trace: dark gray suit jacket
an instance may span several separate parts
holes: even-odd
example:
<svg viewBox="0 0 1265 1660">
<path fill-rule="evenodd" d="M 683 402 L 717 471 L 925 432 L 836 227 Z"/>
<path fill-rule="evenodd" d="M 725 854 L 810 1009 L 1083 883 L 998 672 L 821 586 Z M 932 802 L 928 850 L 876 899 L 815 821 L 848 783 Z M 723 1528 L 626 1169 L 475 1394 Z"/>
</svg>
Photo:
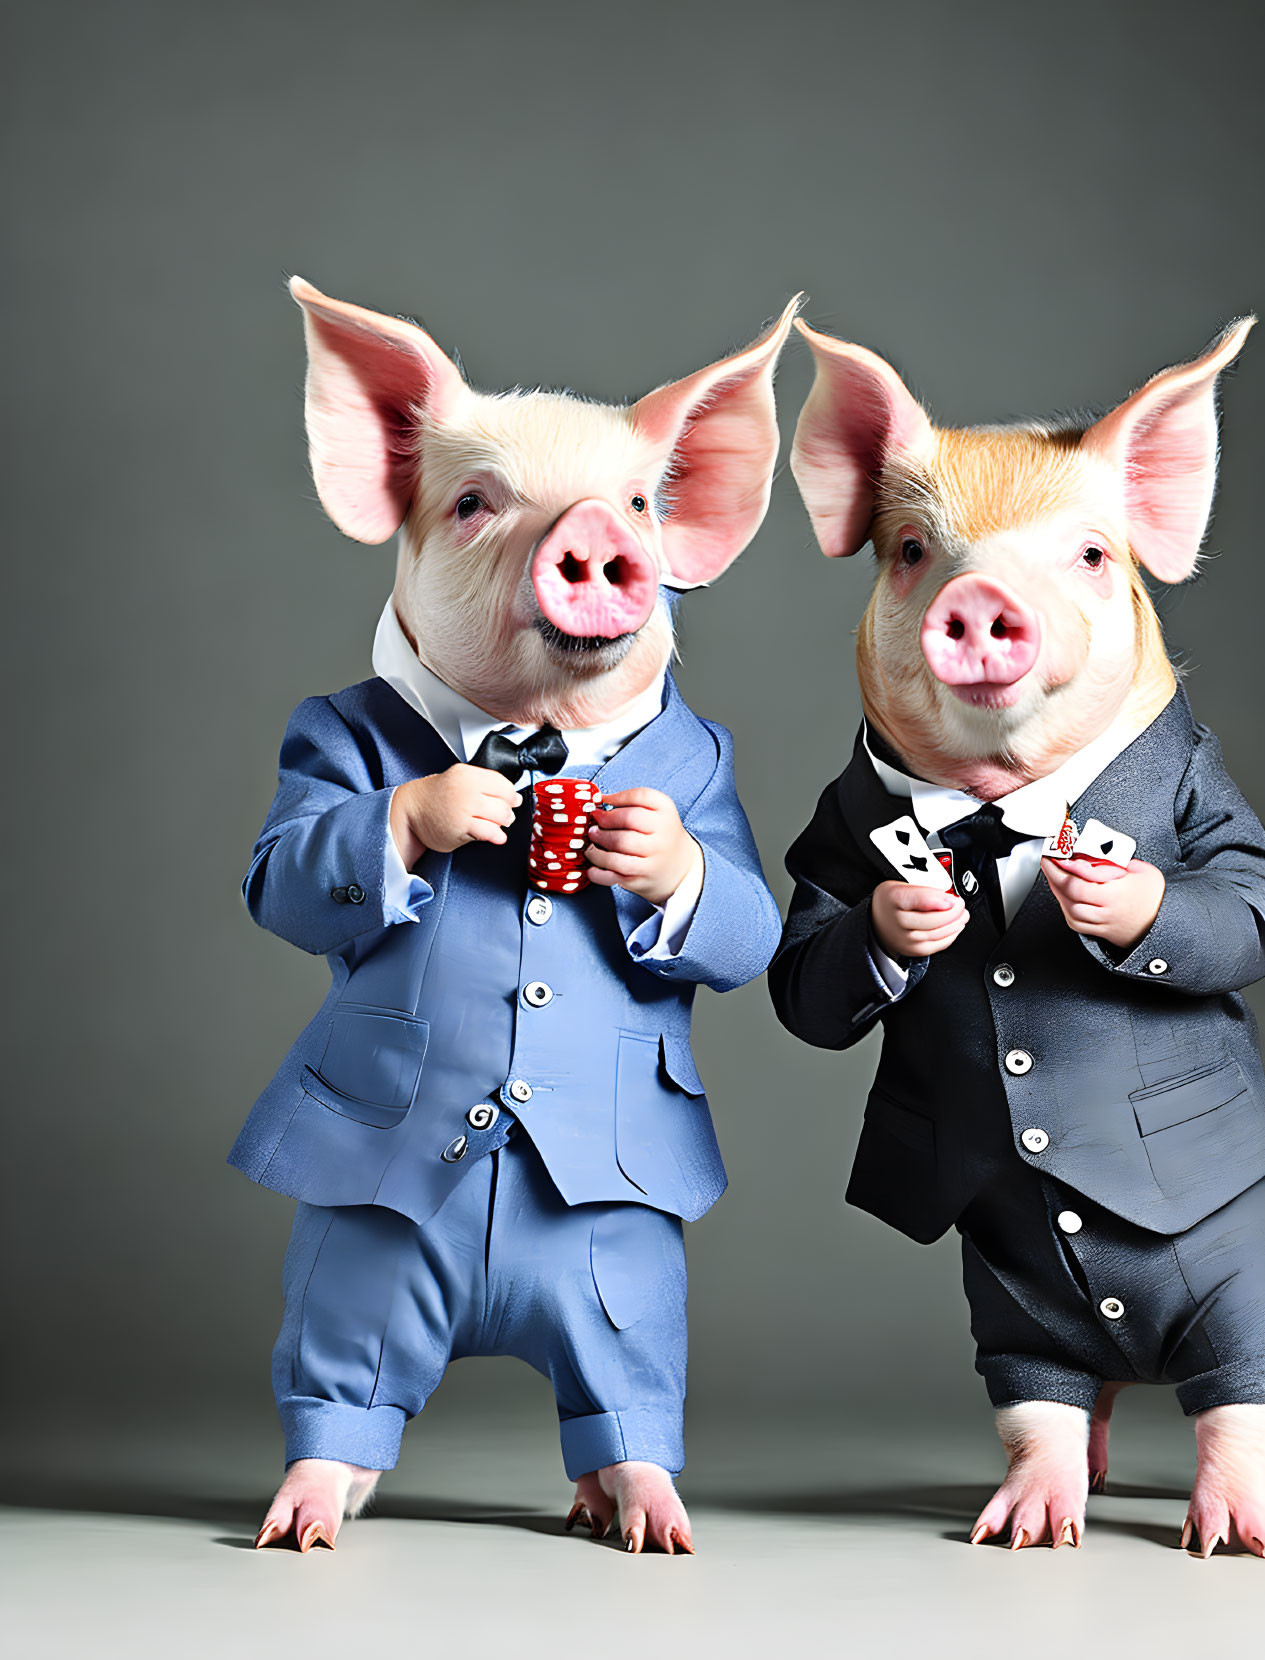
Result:
<svg viewBox="0 0 1265 1660">
<path fill-rule="evenodd" d="M 1154 723 L 1109 765 L 1070 809 L 1078 824 L 1094 816 L 1137 838 L 1137 856 L 1160 867 L 1168 883 L 1160 911 L 1148 935 L 1125 957 L 1068 928 L 1043 876 L 1002 935 L 978 912 L 948 951 L 914 964 L 906 990 L 895 1002 L 881 989 L 868 960 L 870 894 L 890 873 L 868 832 L 909 809 L 884 789 L 859 738 L 851 765 L 820 797 L 815 817 L 786 857 L 797 887 L 769 984 L 779 1017 L 792 1032 L 818 1047 L 848 1048 L 882 1020 L 884 1043 L 847 1197 L 920 1242 L 938 1239 L 982 1187 L 1020 1158 L 1140 1226 L 1167 1235 L 1185 1230 L 1265 1174 L 1265 1083 L 1254 1020 L 1239 991 L 1265 974 L 1265 830 L 1223 768 L 1217 739 L 1194 719 L 1180 689 Z M 1045 1131 L 1049 1144 L 1034 1152 L 1021 1139 L 1030 1128 Z M 1024 1072 L 1007 1066 L 1017 1051 L 1032 1060 Z"/>
</svg>

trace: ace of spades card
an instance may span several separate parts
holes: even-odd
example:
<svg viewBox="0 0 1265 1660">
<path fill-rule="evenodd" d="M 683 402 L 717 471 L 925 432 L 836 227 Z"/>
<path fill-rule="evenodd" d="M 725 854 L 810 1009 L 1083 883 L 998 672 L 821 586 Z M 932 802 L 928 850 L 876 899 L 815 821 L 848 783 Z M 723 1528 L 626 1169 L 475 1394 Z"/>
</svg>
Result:
<svg viewBox="0 0 1265 1660">
<path fill-rule="evenodd" d="M 870 839 L 903 879 L 911 884 L 925 886 L 949 893 L 955 892 L 952 876 L 929 847 L 914 819 L 908 815 L 870 831 Z"/>
<path fill-rule="evenodd" d="M 1091 818 L 1086 823 L 1072 849 L 1072 857 L 1086 857 L 1111 864 L 1126 870 L 1136 848 L 1136 841 L 1096 819 Z"/>
</svg>

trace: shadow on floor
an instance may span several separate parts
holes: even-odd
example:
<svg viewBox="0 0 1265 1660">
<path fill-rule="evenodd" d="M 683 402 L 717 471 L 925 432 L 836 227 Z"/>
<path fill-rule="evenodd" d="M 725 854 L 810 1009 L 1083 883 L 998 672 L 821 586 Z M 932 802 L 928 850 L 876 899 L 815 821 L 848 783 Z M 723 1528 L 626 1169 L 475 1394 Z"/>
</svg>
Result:
<svg viewBox="0 0 1265 1660">
<path fill-rule="evenodd" d="M 920 1518 L 949 1525 L 940 1536 L 967 1544 L 971 1525 L 994 1491 L 991 1485 L 918 1483 L 844 1489 L 738 1493 L 714 1492 L 686 1483 L 685 1497 L 693 1509 L 785 1517 L 879 1519 Z M 255 1530 L 271 1494 L 216 1498 L 146 1485 L 84 1481 L 23 1482 L 5 1495 L 5 1503 L 16 1508 L 213 1522 L 238 1531 L 217 1536 L 215 1544 L 228 1548 L 252 1548 Z M 387 1494 L 380 1495 L 368 1518 L 512 1528 L 544 1535 L 562 1535 L 565 1509 L 543 1510 L 510 1504 L 491 1505 L 450 1498 Z M 1107 1530 L 1168 1547 L 1176 1543 L 1176 1529 L 1152 1517 L 1102 1517 L 1097 1501 L 1091 1500 L 1089 1522 L 1091 1530 Z M 1109 1484 L 1107 1499 L 1182 1500 L 1186 1494 L 1169 1488 Z M 622 1548 L 617 1538 L 605 1542 L 612 1548 Z"/>
<path fill-rule="evenodd" d="M 252 1548 L 256 1529 L 267 1508 L 272 1492 L 240 1497 L 210 1497 L 147 1486 L 109 1483 L 43 1481 L 18 1484 L 5 1492 L 3 1502 L 10 1508 L 207 1522 L 239 1527 L 241 1532 L 216 1538 L 215 1543 L 236 1548 Z M 562 1534 L 566 1510 L 542 1511 L 523 1506 L 475 1504 L 461 1499 L 385 1497 L 364 1517 L 510 1527 L 543 1534 Z"/>
<path fill-rule="evenodd" d="M 694 1507 L 745 1513 L 811 1517 L 873 1519 L 923 1518 L 952 1524 L 940 1533 L 945 1540 L 969 1544 L 970 1528 L 994 1492 L 994 1485 L 920 1484 L 860 1489 L 707 1496 L 692 1489 L 688 1496 Z M 1108 1531 L 1172 1548 L 1178 1543 L 1179 1528 L 1140 1513 L 1137 1517 L 1103 1516 L 1097 1497 L 1090 1499 L 1087 1527 L 1092 1531 Z M 1182 1501 L 1188 1496 L 1184 1491 L 1167 1488 L 1108 1483 L 1105 1499 Z M 1004 1541 L 991 1541 L 992 1546 L 1005 1548 Z"/>
</svg>

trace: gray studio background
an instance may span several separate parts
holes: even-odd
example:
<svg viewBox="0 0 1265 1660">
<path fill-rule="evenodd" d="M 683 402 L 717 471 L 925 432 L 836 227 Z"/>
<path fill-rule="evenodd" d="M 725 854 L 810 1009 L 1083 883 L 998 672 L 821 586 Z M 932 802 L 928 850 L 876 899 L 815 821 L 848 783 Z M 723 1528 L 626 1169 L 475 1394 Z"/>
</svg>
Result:
<svg viewBox="0 0 1265 1660">
<path fill-rule="evenodd" d="M 745 343 L 801 287 L 813 323 L 889 354 L 941 421 L 957 424 L 1118 400 L 1161 365 L 1194 354 L 1227 318 L 1262 305 L 1260 11 L 1251 5 L 1099 4 L 630 4 L 51 4 L 10 15 L 4 105 L 8 152 L 7 519 L 6 1200 L 10 1424 L 48 1460 L 108 1421 L 271 1425 L 267 1369 L 290 1206 L 224 1167 L 239 1122 L 325 989 L 327 969 L 249 923 L 237 887 L 273 788 L 279 735 L 295 702 L 363 677 L 395 553 L 347 543 L 322 517 L 304 463 L 301 325 L 282 283 L 297 271 L 334 295 L 420 318 L 481 387 L 543 383 L 622 400 Z M 732 1178 L 728 1197 L 690 1233 L 693 1413 L 740 1411 L 770 1434 L 801 1410 L 894 1408 L 953 1426 L 984 1419 L 952 1242 L 924 1251 L 841 1204 L 875 1047 L 837 1056 L 810 1051 L 781 1031 L 761 985 L 697 1002 L 696 1045 Z M 789 897 L 781 856 L 851 746 L 858 713 L 851 640 L 869 588 L 868 556 L 832 564 L 817 555 L 790 475 L 782 472 L 760 537 L 723 581 L 682 605 L 680 681 L 692 706 L 734 729 L 741 790 L 779 900 Z M 1265 432 L 1265 338 L 1254 339 L 1225 390 L 1222 488 L 1205 573 L 1162 605 L 1199 716 L 1220 731 L 1232 771 L 1263 807 L 1260 443 Z M 445 1386 L 451 1415 L 537 1392 L 540 1436 L 553 1436 L 547 1387 L 511 1363 L 464 1363 Z M 806 350 L 791 345 L 777 385 L 786 442 L 810 380 Z"/>
</svg>

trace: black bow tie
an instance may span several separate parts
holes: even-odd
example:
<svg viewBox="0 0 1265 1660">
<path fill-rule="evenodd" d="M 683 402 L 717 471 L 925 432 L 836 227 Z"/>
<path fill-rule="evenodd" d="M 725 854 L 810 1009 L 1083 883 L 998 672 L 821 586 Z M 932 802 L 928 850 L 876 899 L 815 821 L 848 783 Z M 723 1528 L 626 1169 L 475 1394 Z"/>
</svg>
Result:
<svg viewBox="0 0 1265 1660">
<path fill-rule="evenodd" d="M 567 760 L 568 750 L 560 732 L 550 725 L 546 725 L 519 743 L 495 729 L 487 735 L 472 758 L 471 764 L 499 772 L 512 783 L 524 772 L 541 772 L 551 775 L 558 773 Z"/>
<path fill-rule="evenodd" d="M 940 835 L 942 842 L 954 852 L 954 883 L 969 901 L 982 899 L 999 933 L 1004 931 L 1005 921 L 997 861 L 1009 854 L 1018 843 L 1031 839 L 1028 833 L 1011 829 L 1003 823 L 1001 809 L 989 802 L 968 817 L 942 829 Z"/>
</svg>

